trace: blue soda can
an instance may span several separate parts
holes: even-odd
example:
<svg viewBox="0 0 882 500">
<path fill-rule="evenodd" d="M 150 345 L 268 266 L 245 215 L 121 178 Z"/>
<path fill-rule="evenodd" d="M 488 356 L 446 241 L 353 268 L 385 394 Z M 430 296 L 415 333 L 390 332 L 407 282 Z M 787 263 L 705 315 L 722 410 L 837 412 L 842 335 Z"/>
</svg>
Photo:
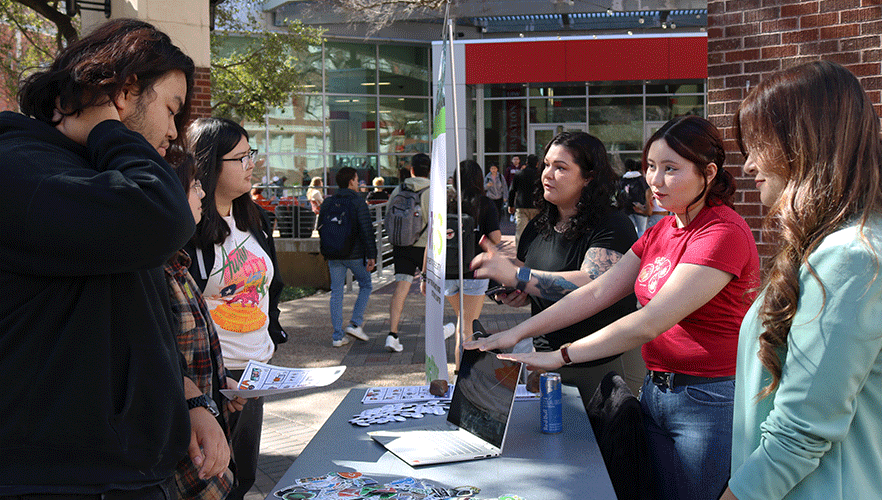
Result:
<svg viewBox="0 0 882 500">
<path fill-rule="evenodd" d="M 560 374 L 551 372 L 541 374 L 540 379 L 541 390 L 540 407 L 540 417 L 541 433 L 554 434 L 562 432 L 563 428 L 562 419 L 561 382 Z"/>
</svg>

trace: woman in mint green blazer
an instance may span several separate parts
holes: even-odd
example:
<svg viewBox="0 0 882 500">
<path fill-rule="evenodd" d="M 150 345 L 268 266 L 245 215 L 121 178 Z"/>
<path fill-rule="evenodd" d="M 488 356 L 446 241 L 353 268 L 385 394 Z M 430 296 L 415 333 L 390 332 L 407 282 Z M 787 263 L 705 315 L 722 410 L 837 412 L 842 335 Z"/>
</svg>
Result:
<svg viewBox="0 0 882 500">
<path fill-rule="evenodd" d="M 737 358 L 732 457 L 732 475 L 723 499 L 849 499 L 882 498 L 882 274 L 879 269 L 882 252 L 882 201 L 880 121 L 858 80 L 844 67 L 819 60 L 766 76 L 741 104 L 735 117 L 736 140 L 745 156 L 744 174 L 754 177 L 763 204 L 770 208 L 765 222 L 770 234 L 776 235 L 779 247 L 770 264 L 761 293 L 742 322 Z"/>
</svg>

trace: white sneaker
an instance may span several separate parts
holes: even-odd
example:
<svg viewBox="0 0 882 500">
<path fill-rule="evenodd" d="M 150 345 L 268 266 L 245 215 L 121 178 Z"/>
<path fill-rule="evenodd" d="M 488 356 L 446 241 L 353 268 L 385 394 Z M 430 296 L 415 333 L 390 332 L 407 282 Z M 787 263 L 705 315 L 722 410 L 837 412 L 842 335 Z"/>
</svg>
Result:
<svg viewBox="0 0 882 500">
<path fill-rule="evenodd" d="M 393 352 L 400 352 L 404 349 L 399 340 L 391 335 L 387 335 L 385 346 L 388 351 Z"/>
<path fill-rule="evenodd" d="M 454 335 L 456 330 L 455 325 L 454 323 L 448 323 L 443 326 L 444 335 L 444 339 L 447 339 Z"/>
<path fill-rule="evenodd" d="M 335 347 L 341 347 L 350 343 L 351 342 L 348 337 L 344 337 L 339 340 L 332 340 L 332 346 Z"/>
<path fill-rule="evenodd" d="M 369 337 L 364 332 L 360 326 L 356 326 L 351 324 L 344 329 L 345 333 L 363 341 L 368 341 Z"/>
</svg>

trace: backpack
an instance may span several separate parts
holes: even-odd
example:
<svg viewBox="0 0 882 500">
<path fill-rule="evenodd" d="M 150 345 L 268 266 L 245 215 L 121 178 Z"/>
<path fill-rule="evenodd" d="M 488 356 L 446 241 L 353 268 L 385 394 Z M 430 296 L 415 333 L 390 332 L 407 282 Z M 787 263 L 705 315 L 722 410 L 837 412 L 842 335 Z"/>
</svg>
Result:
<svg viewBox="0 0 882 500">
<path fill-rule="evenodd" d="M 389 203 L 384 219 L 384 224 L 390 243 L 396 246 L 412 246 L 417 242 L 426 226 L 422 212 L 421 202 L 421 195 L 428 187 L 422 189 L 418 191 L 413 191 L 405 183 L 399 192 Z"/>
<path fill-rule="evenodd" d="M 645 193 L 648 186 L 644 178 L 641 176 L 632 178 L 621 178 L 619 184 L 619 191 L 620 207 L 627 213 L 634 213 L 633 208 L 633 203 L 645 204 Z"/>
<path fill-rule="evenodd" d="M 321 207 L 318 219 L 318 231 L 320 239 L 320 253 L 328 259 L 348 259 L 354 244 L 354 222 L 355 214 L 349 197 L 340 196 L 335 194 L 326 200 Z"/>
<path fill-rule="evenodd" d="M 469 265 L 476 255 L 475 251 L 476 245 L 476 229 L 475 219 L 467 213 L 463 212 L 462 217 L 462 233 L 459 232 L 459 216 L 455 213 L 447 213 L 446 242 L 446 265 L 445 269 L 446 279 L 458 279 L 459 275 L 459 251 L 460 239 L 462 240 L 463 252 L 462 262 L 464 276 L 469 270 Z"/>
</svg>

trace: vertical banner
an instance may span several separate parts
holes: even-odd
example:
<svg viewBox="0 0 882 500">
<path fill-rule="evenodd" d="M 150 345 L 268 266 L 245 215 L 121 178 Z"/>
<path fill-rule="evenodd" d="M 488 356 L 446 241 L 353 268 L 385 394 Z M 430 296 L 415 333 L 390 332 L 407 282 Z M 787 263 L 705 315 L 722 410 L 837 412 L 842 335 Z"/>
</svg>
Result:
<svg viewBox="0 0 882 500">
<path fill-rule="evenodd" d="M 431 149 L 430 197 L 431 205 L 428 231 L 426 275 L 427 273 L 425 316 L 425 345 L 426 359 L 425 368 L 427 384 L 436 379 L 449 380 L 447 368 L 447 356 L 443 333 L 444 295 L 444 284 L 446 260 L 446 203 L 447 167 L 445 94 L 447 54 L 446 30 L 442 46 L 438 80 L 434 103 L 433 138 Z"/>
</svg>

